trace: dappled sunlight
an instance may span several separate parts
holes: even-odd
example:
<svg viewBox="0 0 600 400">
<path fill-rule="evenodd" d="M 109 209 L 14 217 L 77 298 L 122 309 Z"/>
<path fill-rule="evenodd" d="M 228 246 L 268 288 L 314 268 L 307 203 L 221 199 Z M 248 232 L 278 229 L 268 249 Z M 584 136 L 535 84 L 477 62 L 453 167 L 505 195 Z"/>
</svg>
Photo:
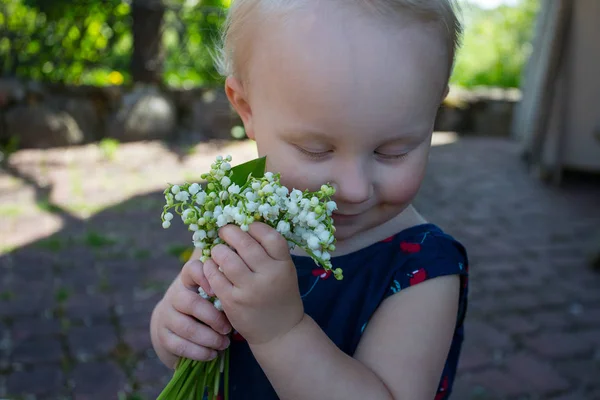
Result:
<svg viewBox="0 0 600 400">
<path fill-rule="evenodd" d="M 241 141 L 214 143 L 202 143 L 185 149 L 184 156 L 180 157 L 166 144 L 157 140 L 147 142 L 119 144 L 112 148 L 95 144 L 65 148 L 21 150 L 11 155 L 7 170 L 0 171 L 0 216 L 3 221 L 0 228 L 0 254 L 52 235 L 62 229 L 66 221 L 85 222 L 106 209 L 134 208 L 147 211 L 156 210 L 158 228 L 160 214 L 163 204 L 152 199 L 147 201 L 128 202 L 129 199 L 164 190 L 168 183 L 199 181 L 202 172 L 208 170 L 217 155 L 231 154 L 238 164 L 256 157 L 256 145 L 250 141 Z"/>
<path fill-rule="evenodd" d="M 451 144 L 457 142 L 459 139 L 459 135 L 455 132 L 434 132 L 432 136 L 432 146 L 439 146 Z"/>
</svg>

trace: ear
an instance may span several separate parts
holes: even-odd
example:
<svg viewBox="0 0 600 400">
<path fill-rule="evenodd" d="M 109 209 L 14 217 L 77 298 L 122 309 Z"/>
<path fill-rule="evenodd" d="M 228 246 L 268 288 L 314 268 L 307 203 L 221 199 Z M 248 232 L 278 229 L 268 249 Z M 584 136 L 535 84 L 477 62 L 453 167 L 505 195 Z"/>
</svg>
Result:
<svg viewBox="0 0 600 400">
<path fill-rule="evenodd" d="M 253 126 L 252 111 L 247 99 L 247 95 L 241 82 L 236 78 L 232 76 L 226 77 L 225 86 L 225 92 L 232 106 L 240 116 L 244 125 L 246 134 L 250 139 L 254 140 L 255 136 Z"/>
</svg>

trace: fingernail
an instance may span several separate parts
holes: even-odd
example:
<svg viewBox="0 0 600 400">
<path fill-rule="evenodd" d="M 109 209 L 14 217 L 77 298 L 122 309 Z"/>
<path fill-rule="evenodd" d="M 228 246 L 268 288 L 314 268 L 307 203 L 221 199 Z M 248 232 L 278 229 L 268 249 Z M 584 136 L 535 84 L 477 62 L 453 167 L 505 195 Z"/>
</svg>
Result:
<svg viewBox="0 0 600 400">
<path fill-rule="evenodd" d="M 209 356 L 209 360 L 211 360 L 215 359 L 218 355 L 219 354 L 215 351 L 212 351 Z"/>
<path fill-rule="evenodd" d="M 222 345 L 222 350 L 225 350 L 228 346 L 229 348 L 230 343 L 230 339 L 226 337 L 225 336 L 223 347 Z"/>
<path fill-rule="evenodd" d="M 231 332 L 231 328 L 229 327 L 225 328 L 222 331 L 223 334 L 226 335 L 230 333 Z"/>
</svg>

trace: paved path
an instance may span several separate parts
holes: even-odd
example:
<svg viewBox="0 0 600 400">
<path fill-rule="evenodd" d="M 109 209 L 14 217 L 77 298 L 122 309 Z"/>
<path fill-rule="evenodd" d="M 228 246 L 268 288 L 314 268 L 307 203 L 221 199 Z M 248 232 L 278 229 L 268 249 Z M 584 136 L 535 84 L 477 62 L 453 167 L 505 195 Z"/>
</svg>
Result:
<svg viewBox="0 0 600 400">
<path fill-rule="evenodd" d="M 170 375 L 152 354 L 147 327 L 151 309 L 182 263 L 178 257 L 189 239 L 184 229 L 161 230 L 158 215 L 163 202 L 160 192 L 167 181 L 194 180 L 218 153 L 231 153 L 238 163 L 253 156 L 253 146 L 241 142 L 222 149 L 207 144 L 183 148 L 167 148 L 157 143 L 122 145 L 114 155 L 92 146 L 71 150 L 21 151 L 11 158 L 10 168 L 0 171 L 0 369 L 0 398 L 22 399 L 154 399 Z M 471 258 L 472 286 L 467 335 L 454 399 L 513 399 L 600 400 L 600 272 L 594 273 L 586 261 L 593 241 L 600 247 L 600 184 L 585 180 L 572 181 L 562 189 L 547 187 L 527 174 L 511 142 L 494 139 L 469 138 L 433 149 L 430 171 L 416 204 L 426 216 L 466 243 Z"/>
</svg>

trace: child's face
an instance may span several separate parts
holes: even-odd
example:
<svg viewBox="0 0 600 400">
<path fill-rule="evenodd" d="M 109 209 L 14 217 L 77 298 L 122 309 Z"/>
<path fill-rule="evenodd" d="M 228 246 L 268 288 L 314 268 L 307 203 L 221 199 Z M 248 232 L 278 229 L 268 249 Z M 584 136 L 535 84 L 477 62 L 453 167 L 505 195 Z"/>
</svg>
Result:
<svg viewBox="0 0 600 400">
<path fill-rule="evenodd" d="M 253 43 L 251 59 L 246 68 L 248 80 L 243 84 L 229 77 L 226 87 L 229 97 L 243 119 L 248 136 L 256 140 L 259 154 L 267 157 L 268 170 L 281 173 L 282 183 L 289 188 L 317 190 L 323 183 L 330 182 L 337 190 L 335 197 L 339 209 L 334 215 L 337 240 L 343 240 L 382 224 L 398 215 L 411 203 L 419 188 L 426 168 L 434 119 L 446 86 L 447 60 L 443 39 L 438 33 L 418 23 L 395 27 L 331 9 L 321 4 L 318 9 L 304 11 L 282 24 L 270 23 Z"/>
</svg>

